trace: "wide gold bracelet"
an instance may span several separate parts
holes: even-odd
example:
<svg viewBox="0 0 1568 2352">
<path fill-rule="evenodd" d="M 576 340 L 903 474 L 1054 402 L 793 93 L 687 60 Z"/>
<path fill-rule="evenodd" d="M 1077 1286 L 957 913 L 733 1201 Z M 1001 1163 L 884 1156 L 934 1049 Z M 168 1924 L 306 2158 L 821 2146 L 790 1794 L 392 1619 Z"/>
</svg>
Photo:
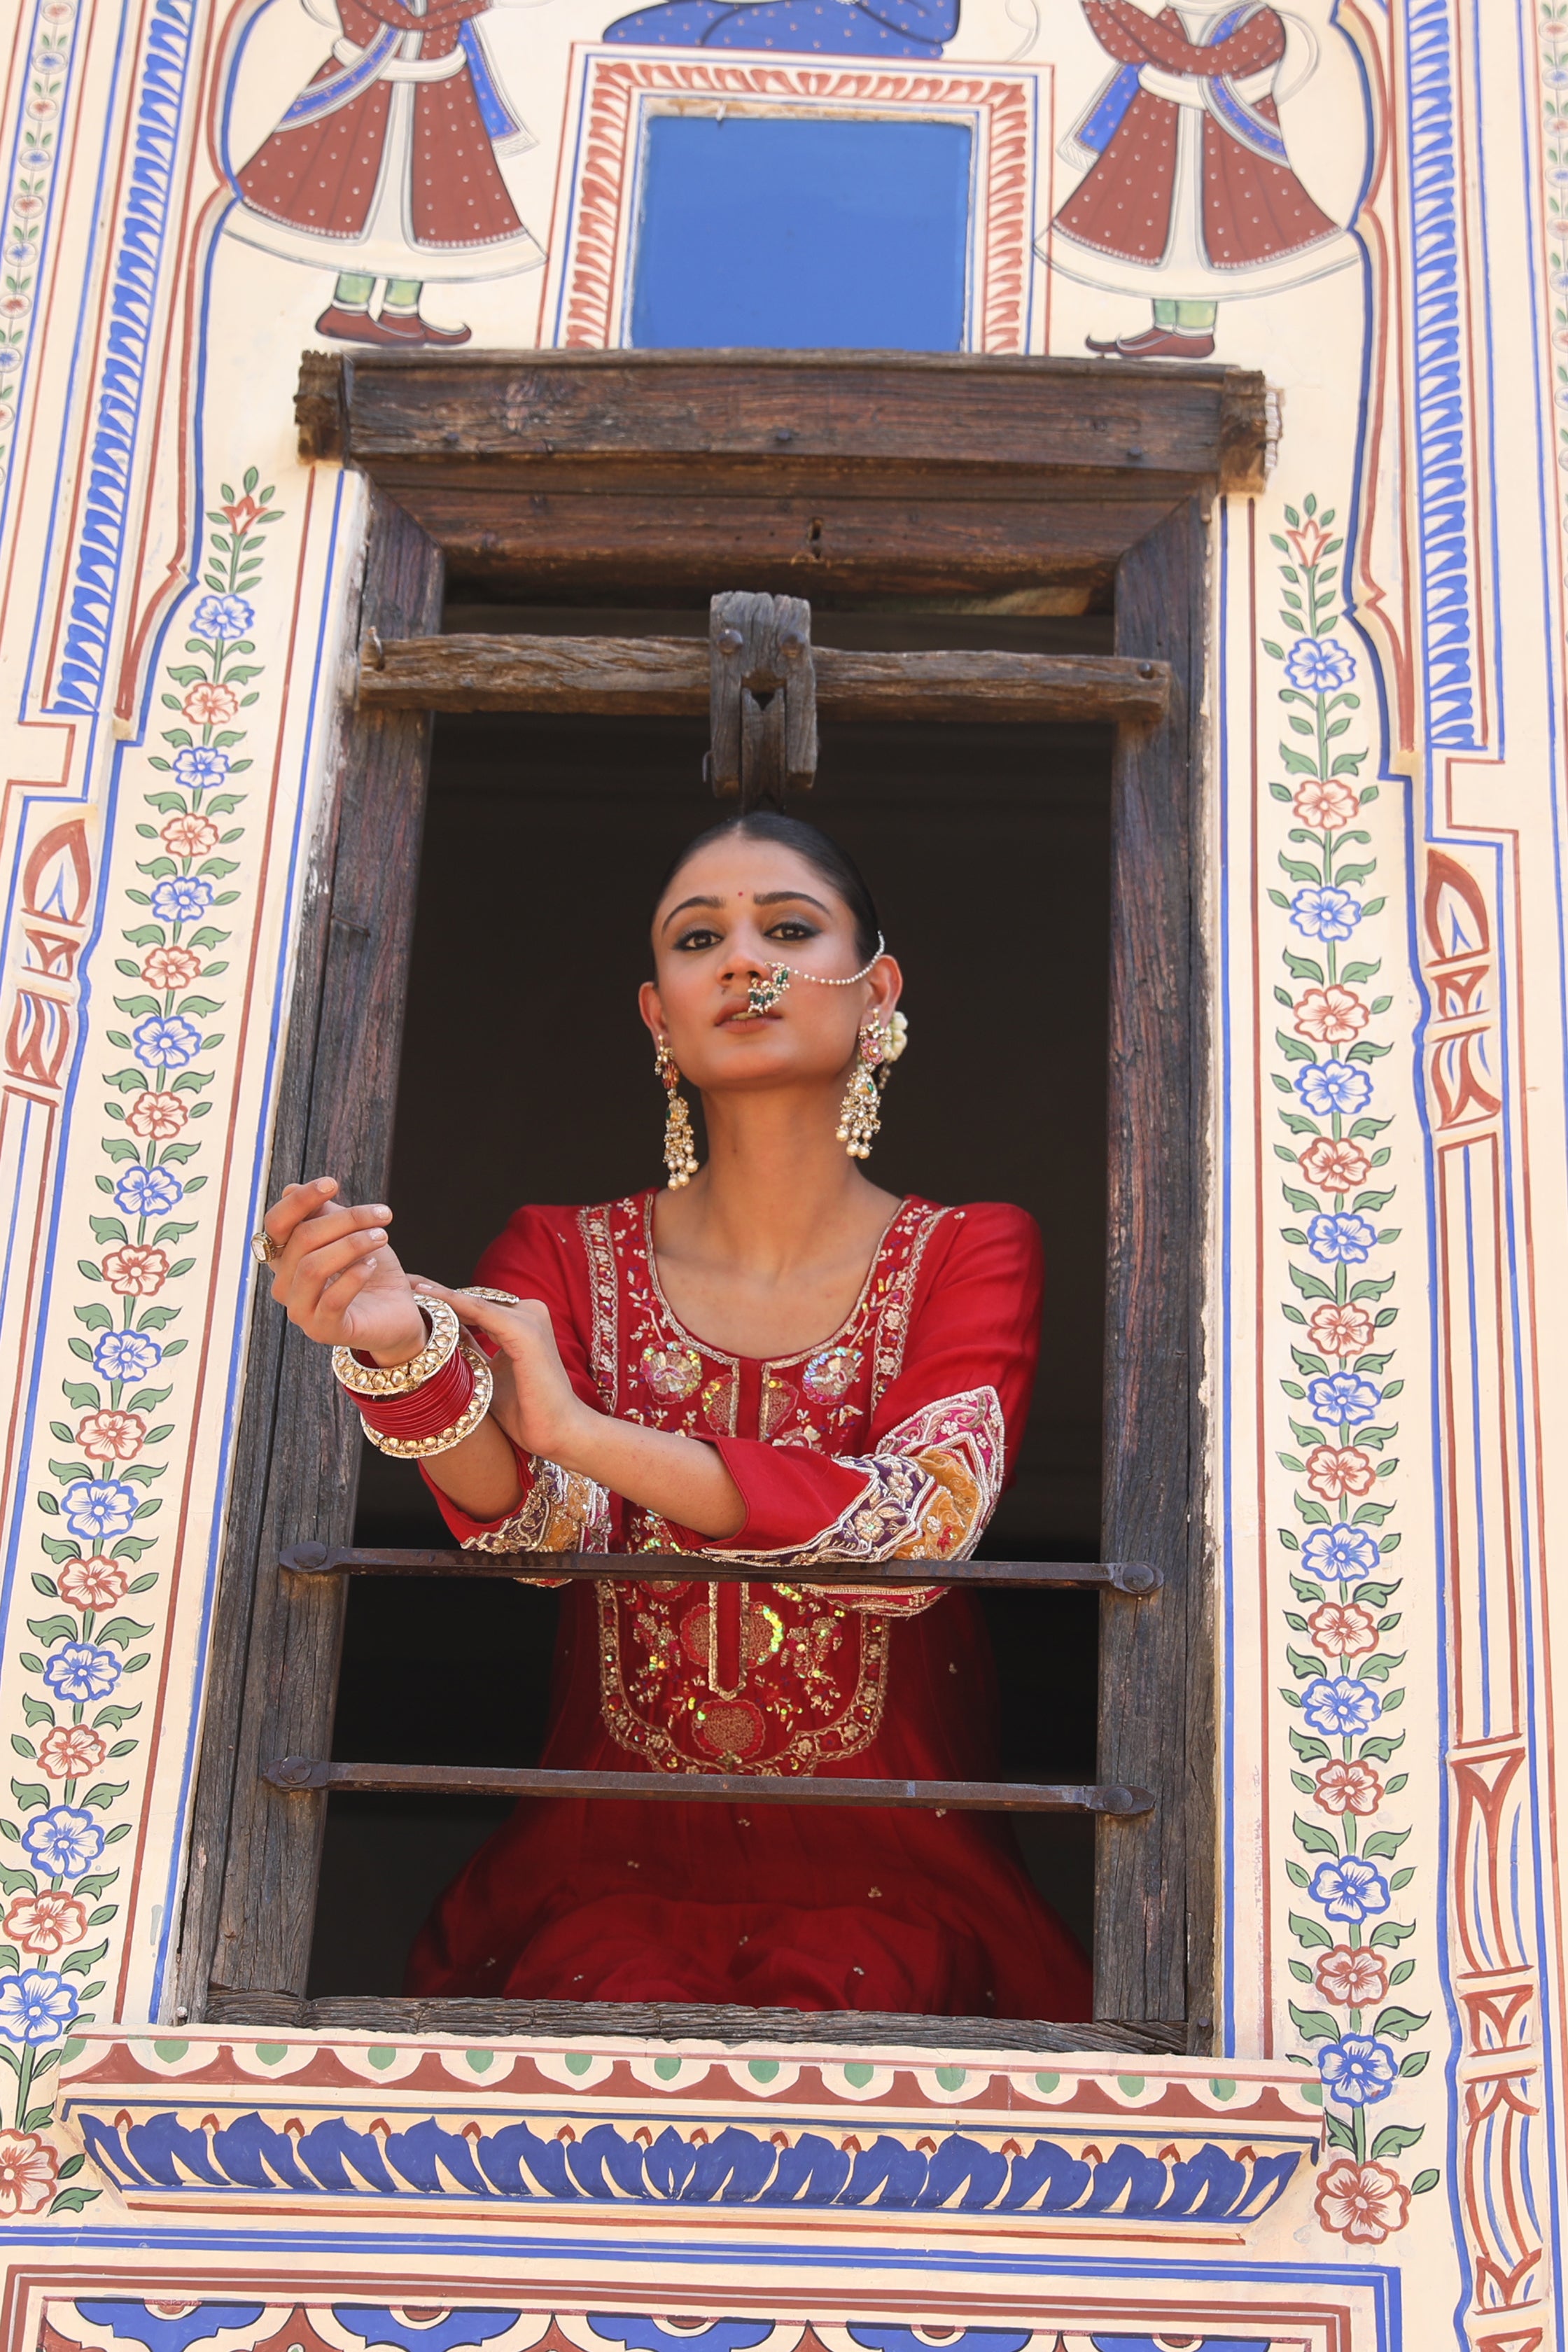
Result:
<svg viewBox="0 0 1568 2352">
<path fill-rule="evenodd" d="M 348 1346 L 333 1347 L 331 1358 L 333 1373 L 340 1383 L 354 1394 L 383 1397 L 405 1394 L 422 1385 L 447 1363 L 458 1343 L 461 1327 L 455 1310 L 444 1301 L 433 1298 L 419 1300 L 421 1310 L 430 1320 L 430 1338 L 420 1353 L 404 1364 L 388 1367 L 362 1364 Z"/>
<path fill-rule="evenodd" d="M 380 1451 L 395 1457 L 408 1459 L 430 1457 L 453 1449 L 474 1432 L 489 1412 L 493 1394 L 493 1377 L 488 1358 L 465 1337 L 461 1341 L 462 1351 L 474 1373 L 474 1388 L 468 1402 L 458 1419 L 444 1430 L 426 1437 L 402 1438 L 386 1435 L 374 1428 L 362 1412 L 361 1418 L 365 1435 Z"/>
</svg>

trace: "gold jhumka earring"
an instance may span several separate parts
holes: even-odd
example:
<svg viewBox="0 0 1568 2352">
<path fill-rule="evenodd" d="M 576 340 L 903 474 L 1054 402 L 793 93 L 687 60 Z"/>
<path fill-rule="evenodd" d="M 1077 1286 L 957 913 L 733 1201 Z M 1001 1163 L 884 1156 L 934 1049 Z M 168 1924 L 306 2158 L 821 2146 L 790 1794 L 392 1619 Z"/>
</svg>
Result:
<svg viewBox="0 0 1568 2352">
<path fill-rule="evenodd" d="M 868 1159 L 873 1142 L 879 1130 L 879 1102 L 892 1064 L 900 1057 L 908 1042 L 908 1024 L 902 1013 L 895 1012 L 887 1022 L 873 1014 L 859 1029 L 856 1058 L 836 1134 L 850 1157 L 862 1160 Z"/>
<path fill-rule="evenodd" d="M 680 1074 L 667 1043 L 659 1039 L 656 1048 L 656 1073 L 667 1089 L 667 1113 L 664 1139 L 664 1158 L 668 1176 L 668 1190 L 684 1189 L 699 1168 L 688 1105 L 679 1091 Z"/>
</svg>

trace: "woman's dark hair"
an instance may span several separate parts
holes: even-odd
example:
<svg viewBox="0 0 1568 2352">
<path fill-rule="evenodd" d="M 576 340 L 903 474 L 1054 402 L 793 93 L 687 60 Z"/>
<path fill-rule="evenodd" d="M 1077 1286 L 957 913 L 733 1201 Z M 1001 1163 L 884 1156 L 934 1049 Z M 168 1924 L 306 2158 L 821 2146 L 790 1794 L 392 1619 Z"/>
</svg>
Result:
<svg viewBox="0 0 1568 2352">
<path fill-rule="evenodd" d="M 660 903 L 679 873 L 695 854 L 713 843 L 732 835 L 770 842 L 793 851 L 831 887 L 848 908 L 854 923 L 857 953 L 862 962 L 869 962 L 877 953 L 881 927 L 871 892 L 855 862 L 838 844 L 815 824 L 780 812 L 759 810 L 725 820 L 701 833 L 681 849 L 663 877 L 655 904 Z"/>
</svg>

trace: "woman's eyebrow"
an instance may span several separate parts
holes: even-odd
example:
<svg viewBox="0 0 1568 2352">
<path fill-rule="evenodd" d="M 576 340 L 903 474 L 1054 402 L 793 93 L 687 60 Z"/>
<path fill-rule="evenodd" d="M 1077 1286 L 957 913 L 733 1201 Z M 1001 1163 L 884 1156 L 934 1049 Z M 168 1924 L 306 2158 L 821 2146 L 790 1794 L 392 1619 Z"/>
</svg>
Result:
<svg viewBox="0 0 1568 2352">
<path fill-rule="evenodd" d="M 689 908 L 698 908 L 721 911 L 724 903 L 719 896 L 693 896 L 678 904 L 666 918 L 661 929 L 667 929 L 676 917 Z"/>
<path fill-rule="evenodd" d="M 776 891 L 755 894 L 754 902 L 758 907 L 771 907 L 784 902 L 799 901 L 811 905 L 826 915 L 830 915 L 831 911 L 825 903 L 801 890 L 782 889 Z"/>
</svg>

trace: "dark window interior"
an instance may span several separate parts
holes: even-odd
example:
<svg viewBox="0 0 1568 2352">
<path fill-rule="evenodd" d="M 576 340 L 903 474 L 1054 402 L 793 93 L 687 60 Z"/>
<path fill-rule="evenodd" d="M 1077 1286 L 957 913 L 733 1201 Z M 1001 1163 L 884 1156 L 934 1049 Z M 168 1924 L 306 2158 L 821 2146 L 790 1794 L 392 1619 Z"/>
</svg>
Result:
<svg viewBox="0 0 1568 2352">
<path fill-rule="evenodd" d="M 1040 1376 L 1026 1444 L 985 1546 L 994 1556 L 1094 1559 L 1099 1553 L 1100 1377 L 1103 1315 L 1110 730 L 1065 726 L 824 724 L 818 787 L 798 808 L 834 832 L 864 866 L 905 974 L 911 1045 L 893 1078 L 870 1174 L 892 1190 L 1021 1202 L 1041 1221 L 1049 1268 Z M 722 812 L 700 780 L 705 722 L 478 716 L 437 720 L 390 1189 L 396 1244 L 410 1268 L 458 1281 L 520 1201 L 602 1201 L 659 1181 L 662 1099 L 636 1006 L 653 889 L 675 849 Z M 538 1760 L 556 1613 L 555 1597 L 506 1582 L 353 1580 L 332 1754 L 342 1759 L 509 1765 Z M 310 1984 L 310 1995 L 398 1993 L 407 1949 L 434 1896 L 508 1811 L 506 1800 L 333 1795 L 330 1802 Z M 1021 1778 L 1094 1778 L 1097 1601 L 1092 1594 L 998 1593 L 986 1600 L 1000 1672 L 1005 1770 Z M 1110 650 L 1110 621 L 990 614 L 816 612 L 817 642 L 857 646 Z M 415 1472 L 365 1447 L 355 1540 L 411 1547 L 451 1541 Z M 1021 1824 L 1026 1857 L 1048 1899 L 1090 1943 L 1093 1826 L 1079 1816 L 1033 1816 Z M 448 627 L 706 635 L 707 613 L 540 612 L 488 607 L 448 610 Z"/>
</svg>

